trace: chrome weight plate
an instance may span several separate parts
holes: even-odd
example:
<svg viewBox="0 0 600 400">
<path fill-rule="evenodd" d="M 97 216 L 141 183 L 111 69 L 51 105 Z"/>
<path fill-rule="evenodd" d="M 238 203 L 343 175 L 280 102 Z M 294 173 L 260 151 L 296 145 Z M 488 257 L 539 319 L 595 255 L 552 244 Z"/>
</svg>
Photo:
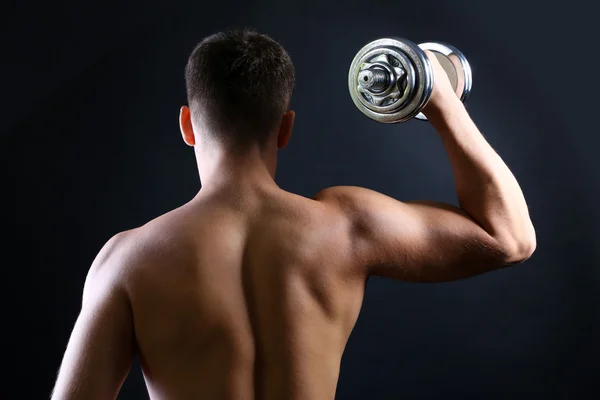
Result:
<svg viewBox="0 0 600 400">
<path fill-rule="evenodd" d="M 453 46 L 436 42 L 427 42 L 419 44 L 419 49 L 432 51 L 448 76 L 451 84 L 460 100 L 465 103 L 471 91 L 472 85 L 472 73 L 470 65 L 463 53 Z M 420 120 L 428 120 L 422 112 L 415 117 Z"/>
<path fill-rule="evenodd" d="M 385 123 L 394 123 L 407 121 L 417 115 L 430 98 L 433 86 L 431 63 L 425 53 L 414 43 L 406 39 L 394 38 L 386 38 L 373 41 L 364 46 L 355 56 L 349 69 L 348 82 L 351 98 L 358 109 L 364 114 L 375 121 Z"/>
</svg>

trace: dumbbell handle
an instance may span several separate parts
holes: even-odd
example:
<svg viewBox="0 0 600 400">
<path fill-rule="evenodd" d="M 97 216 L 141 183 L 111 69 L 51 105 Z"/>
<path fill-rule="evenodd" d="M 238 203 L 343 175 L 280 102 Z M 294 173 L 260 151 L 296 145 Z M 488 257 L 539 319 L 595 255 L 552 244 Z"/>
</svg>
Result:
<svg viewBox="0 0 600 400">
<path fill-rule="evenodd" d="M 390 83 L 390 74 L 386 71 L 382 69 L 376 68 L 371 68 L 366 70 L 361 71 L 358 76 L 358 83 L 363 89 L 368 90 L 374 93 L 379 93 L 385 91 L 388 87 Z"/>
</svg>

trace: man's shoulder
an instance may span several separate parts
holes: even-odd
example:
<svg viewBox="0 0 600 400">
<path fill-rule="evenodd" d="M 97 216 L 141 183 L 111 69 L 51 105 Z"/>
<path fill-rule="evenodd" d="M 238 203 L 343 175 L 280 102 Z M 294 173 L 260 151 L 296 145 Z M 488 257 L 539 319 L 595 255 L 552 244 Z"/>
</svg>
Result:
<svg viewBox="0 0 600 400">
<path fill-rule="evenodd" d="M 125 275 L 132 270 L 146 267 L 160 262 L 172 256 L 183 244 L 184 229 L 182 228 L 180 212 L 176 209 L 166 213 L 138 227 L 116 233 L 104 244 L 92 264 L 90 271 L 110 270 L 114 273 Z"/>
<path fill-rule="evenodd" d="M 143 228 L 136 228 L 129 230 L 120 232 L 112 236 L 103 246 L 98 253 L 93 262 L 88 273 L 88 280 L 92 277 L 98 279 L 102 277 L 106 278 L 117 279 L 122 278 L 131 266 L 139 263 L 139 261 L 144 255 L 143 247 L 144 237 Z"/>
</svg>

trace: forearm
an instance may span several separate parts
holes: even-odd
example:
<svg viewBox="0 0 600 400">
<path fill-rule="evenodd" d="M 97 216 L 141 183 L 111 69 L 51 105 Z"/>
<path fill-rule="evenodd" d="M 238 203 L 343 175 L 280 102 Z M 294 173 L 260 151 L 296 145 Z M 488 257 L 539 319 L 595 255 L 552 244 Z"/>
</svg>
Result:
<svg viewBox="0 0 600 400">
<path fill-rule="evenodd" d="M 456 190 L 460 207 L 465 211 L 484 229 L 511 253 L 518 255 L 529 252 L 535 245 L 535 233 L 521 188 L 511 171 L 482 135 L 457 97 L 449 97 L 434 109 L 430 109 L 427 116 L 441 138 L 448 154 L 453 170 Z"/>
</svg>

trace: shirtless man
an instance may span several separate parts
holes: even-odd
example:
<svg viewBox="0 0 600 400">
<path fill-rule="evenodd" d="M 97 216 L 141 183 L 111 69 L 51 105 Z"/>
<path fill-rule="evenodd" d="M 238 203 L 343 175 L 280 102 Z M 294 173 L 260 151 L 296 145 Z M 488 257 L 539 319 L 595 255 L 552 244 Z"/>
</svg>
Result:
<svg viewBox="0 0 600 400">
<path fill-rule="evenodd" d="M 367 279 L 372 275 L 413 282 L 436 282 L 462 279 L 519 263 L 530 257 L 536 245 L 535 233 L 521 189 L 507 166 L 485 140 L 454 93 L 435 56 L 428 54 L 434 66 L 435 88 L 425 113 L 443 141 L 452 165 L 460 207 L 429 201 L 401 202 L 374 191 L 357 187 L 330 187 L 309 199 L 281 190 L 274 181 L 278 151 L 289 142 L 295 115 L 289 108 L 295 73 L 289 56 L 279 44 L 266 36 L 244 30 L 211 35 L 196 47 L 185 69 L 189 106 L 180 108 L 180 126 L 184 141 L 195 150 L 202 188 L 192 201 L 136 229 L 117 234 L 100 251 L 89 272 L 84 286 L 82 308 L 69 341 L 53 394 L 54 399 L 114 399 L 128 373 L 134 354 L 138 353 L 151 399 L 190 399 L 307 400 L 334 399 L 342 354 L 360 311 Z"/>
</svg>

